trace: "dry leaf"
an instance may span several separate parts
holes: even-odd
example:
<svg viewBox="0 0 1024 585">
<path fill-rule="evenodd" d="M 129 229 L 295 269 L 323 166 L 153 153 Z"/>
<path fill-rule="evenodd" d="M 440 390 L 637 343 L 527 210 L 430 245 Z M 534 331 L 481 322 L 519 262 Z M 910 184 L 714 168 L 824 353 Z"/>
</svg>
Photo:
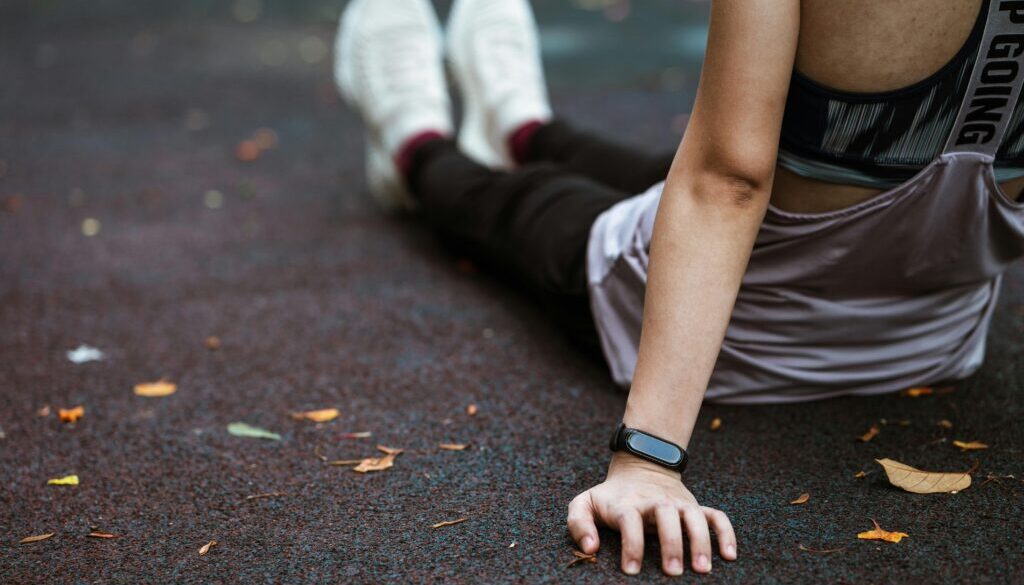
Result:
<svg viewBox="0 0 1024 585">
<path fill-rule="evenodd" d="M 476 404 L 471 404 L 466 407 L 466 412 L 468 416 L 474 416 L 478 413 L 478 408 Z"/>
<path fill-rule="evenodd" d="M 901 392 L 901 396 L 915 398 L 922 396 L 930 395 L 934 393 L 934 389 L 930 387 L 918 387 L 904 390 Z"/>
<path fill-rule="evenodd" d="M 946 419 L 941 419 L 943 420 L 938 421 L 937 425 L 942 428 L 945 429 L 949 430 L 953 428 L 953 426 L 954 426 L 952 422 Z"/>
<path fill-rule="evenodd" d="M 372 436 L 372 432 L 364 431 L 366 432 L 351 432 L 343 434 L 341 438 L 350 439 L 368 438 Z"/>
<path fill-rule="evenodd" d="M 251 162 L 257 160 L 261 155 L 263 150 L 255 140 L 243 140 L 237 144 L 235 151 L 235 155 L 238 160 L 242 162 Z"/>
<path fill-rule="evenodd" d="M 396 455 L 400 454 L 405 450 L 401 449 L 392 448 L 382 445 L 377 445 L 377 449 L 386 454 L 391 455 Z"/>
<path fill-rule="evenodd" d="M 862 532 L 857 535 L 858 539 L 869 540 L 880 540 L 894 543 L 898 543 L 904 538 L 909 536 L 908 534 L 901 532 L 895 532 L 883 530 L 877 522 L 872 519 L 875 528 L 874 530 Z"/>
<path fill-rule="evenodd" d="M 459 524 L 467 521 L 468 519 L 467 517 L 463 517 L 455 520 L 447 521 L 443 521 L 435 524 L 431 526 L 432 529 L 436 529 L 448 526 Z"/>
<path fill-rule="evenodd" d="M 439 444 L 439 448 L 443 450 L 456 451 L 461 451 L 467 449 L 469 445 L 468 444 L 446 443 Z"/>
<path fill-rule="evenodd" d="M 72 486 L 79 485 L 79 477 L 73 474 L 58 478 L 49 479 L 47 482 L 48 485 L 53 485 L 64 486 L 68 485 Z"/>
<path fill-rule="evenodd" d="M 80 405 L 69 409 L 58 408 L 58 414 L 59 418 L 62 422 L 69 423 L 74 423 L 84 416 L 84 406 Z M 45 416 L 49 414 L 49 407 L 44 407 L 47 414 L 40 415 Z"/>
<path fill-rule="evenodd" d="M 863 471 L 858 471 L 854 476 L 854 478 L 859 479 L 865 478 L 867 474 L 862 470 Z"/>
<path fill-rule="evenodd" d="M 176 393 L 177 385 L 166 380 L 162 379 L 155 382 L 141 383 L 134 386 L 134 395 L 145 397 L 163 397 Z"/>
<path fill-rule="evenodd" d="M 709 429 L 712 431 L 716 431 L 720 429 L 722 425 L 722 419 L 718 417 L 714 417 L 710 423 Z"/>
<path fill-rule="evenodd" d="M 362 460 L 353 470 L 357 472 L 362 473 L 381 471 L 391 468 L 397 455 L 395 454 L 388 454 L 383 457 L 377 458 L 367 458 Z"/>
<path fill-rule="evenodd" d="M 336 466 L 343 466 L 358 465 L 362 463 L 368 459 L 353 459 L 351 460 L 341 460 L 327 461 L 326 464 Z"/>
<path fill-rule="evenodd" d="M 54 536 L 55 533 L 48 533 L 44 534 L 25 537 L 19 541 L 19 544 L 27 544 L 41 541 L 46 540 Z"/>
<path fill-rule="evenodd" d="M 291 413 L 292 418 L 296 420 L 306 420 L 319 423 L 328 422 L 337 418 L 340 414 L 339 410 L 335 408 L 326 408 L 328 409 L 311 410 L 313 411 L 295 412 Z"/>
<path fill-rule="evenodd" d="M 858 437 L 858 441 L 863 442 L 869 442 L 879 434 L 880 428 L 876 425 L 872 425 L 868 431 L 862 435 Z"/>
<path fill-rule="evenodd" d="M 48 417 L 51 413 L 51 408 L 49 405 L 45 405 L 36 411 L 36 415 L 42 417 Z M 83 410 L 84 413 L 84 407 Z"/>
<path fill-rule="evenodd" d="M 573 553 L 576 558 L 571 561 L 567 566 L 567 568 L 572 567 L 578 564 L 583 563 L 596 563 L 596 554 L 587 554 L 577 550 L 574 550 Z"/>
<path fill-rule="evenodd" d="M 971 475 L 967 472 L 954 472 L 950 473 L 926 472 L 890 459 L 875 460 L 884 468 L 889 481 L 893 485 L 912 493 L 924 494 L 929 493 L 946 493 L 962 491 L 971 485 Z"/>
<path fill-rule="evenodd" d="M 117 538 L 117 535 L 110 533 L 98 531 L 94 531 L 87 534 L 87 537 L 102 539 L 110 539 Z"/>
<path fill-rule="evenodd" d="M 516 541 L 512 541 L 508 548 L 515 548 L 517 545 Z"/>
<path fill-rule="evenodd" d="M 790 502 L 790 504 L 797 505 L 801 505 L 806 503 L 810 498 L 810 493 L 802 493 L 799 497 L 794 500 Z"/>
<path fill-rule="evenodd" d="M 204 344 L 207 349 L 213 351 L 219 350 L 221 347 L 221 340 L 216 336 L 210 336 L 205 339 Z"/>
<path fill-rule="evenodd" d="M 198 552 L 199 556 L 204 556 L 209 552 L 212 547 L 217 545 L 217 540 L 212 540 L 201 547 Z"/>
<path fill-rule="evenodd" d="M 965 442 L 957 440 L 953 440 L 953 445 L 957 447 L 962 451 L 967 451 L 987 449 L 988 445 L 984 443 L 977 441 Z"/>
</svg>

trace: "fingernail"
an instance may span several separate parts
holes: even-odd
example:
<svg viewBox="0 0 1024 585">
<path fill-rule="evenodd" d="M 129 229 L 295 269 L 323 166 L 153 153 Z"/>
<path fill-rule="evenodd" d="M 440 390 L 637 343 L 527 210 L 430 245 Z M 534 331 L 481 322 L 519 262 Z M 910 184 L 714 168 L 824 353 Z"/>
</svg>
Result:
<svg viewBox="0 0 1024 585">
<path fill-rule="evenodd" d="M 590 536 L 584 536 L 581 541 L 581 547 L 586 551 L 590 549 L 593 544 L 593 538 Z"/>
<path fill-rule="evenodd" d="M 705 571 L 711 570 L 710 561 L 706 555 L 702 554 L 698 556 L 696 565 L 698 570 Z"/>
<path fill-rule="evenodd" d="M 640 569 L 640 564 L 635 561 L 630 561 L 626 563 L 625 572 L 630 575 L 635 575 L 639 573 Z"/>
<path fill-rule="evenodd" d="M 736 546 L 732 544 L 728 544 L 726 548 L 726 552 L 729 557 L 735 558 L 736 552 Z"/>
<path fill-rule="evenodd" d="M 683 573 L 683 568 L 681 560 L 676 558 L 668 560 L 667 571 L 670 575 L 679 575 Z"/>
</svg>

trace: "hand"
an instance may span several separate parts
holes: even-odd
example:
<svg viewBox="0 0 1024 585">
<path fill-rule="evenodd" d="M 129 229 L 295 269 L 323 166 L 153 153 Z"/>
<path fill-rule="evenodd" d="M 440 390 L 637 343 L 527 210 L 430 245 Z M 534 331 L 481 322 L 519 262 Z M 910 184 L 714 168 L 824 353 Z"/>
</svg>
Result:
<svg viewBox="0 0 1024 585">
<path fill-rule="evenodd" d="M 622 538 L 621 569 L 628 574 L 638 574 L 643 558 L 645 528 L 656 531 L 661 544 L 662 568 L 667 575 L 680 575 L 683 571 L 683 546 L 682 525 L 685 525 L 694 570 L 703 574 L 711 571 L 711 550 L 709 526 L 716 532 L 721 556 L 726 560 L 736 560 L 736 540 L 733 528 L 726 514 L 718 510 L 701 506 L 683 484 L 678 473 L 622 452 L 614 455 L 605 481 L 581 494 L 570 503 L 568 513 L 568 527 L 573 538 L 584 553 L 593 554 L 600 548 L 596 525 L 600 524 L 619 531 Z"/>
</svg>

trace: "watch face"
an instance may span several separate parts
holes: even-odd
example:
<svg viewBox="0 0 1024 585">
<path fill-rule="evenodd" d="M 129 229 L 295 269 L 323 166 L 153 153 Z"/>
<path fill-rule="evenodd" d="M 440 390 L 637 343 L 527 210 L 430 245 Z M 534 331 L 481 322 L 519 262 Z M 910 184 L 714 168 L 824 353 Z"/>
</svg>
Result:
<svg viewBox="0 0 1024 585">
<path fill-rule="evenodd" d="M 627 445 L 632 449 L 636 451 L 647 455 L 671 465 L 677 465 L 681 460 L 681 451 L 676 447 L 668 443 L 647 435 L 636 433 L 631 433 L 627 439 Z"/>
</svg>

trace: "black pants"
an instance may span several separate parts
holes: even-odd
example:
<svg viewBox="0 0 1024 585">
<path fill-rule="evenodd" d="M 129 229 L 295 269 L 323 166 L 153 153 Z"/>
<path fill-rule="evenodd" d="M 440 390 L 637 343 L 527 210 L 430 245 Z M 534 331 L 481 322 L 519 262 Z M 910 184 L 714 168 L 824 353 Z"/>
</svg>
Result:
<svg viewBox="0 0 1024 585">
<path fill-rule="evenodd" d="M 557 120 L 538 129 L 530 143 L 526 163 L 512 172 L 494 171 L 472 161 L 450 140 L 439 140 L 425 144 L 415 152 L 407 179 L 427 221 L 458 251 L 488 271 L 514 283 L 536 297 L 547 310 L 567 328 L 571 337 L 587 345 L 596 345 L 596 335 L 587 297 L 586 252 L 591 225 L 602 212 L 620 201 L 643 191 L 666 178 L 673 155 L 650 155 L 577 130 Z"/>
</svg>

